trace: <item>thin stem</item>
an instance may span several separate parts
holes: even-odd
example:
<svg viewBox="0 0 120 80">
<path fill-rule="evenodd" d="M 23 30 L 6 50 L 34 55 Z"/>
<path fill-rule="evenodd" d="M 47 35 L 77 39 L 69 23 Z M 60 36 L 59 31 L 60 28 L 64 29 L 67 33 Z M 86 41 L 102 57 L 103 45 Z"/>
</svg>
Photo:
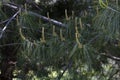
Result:
<svg viewBox="0 0 120 80">
<path fill-rule="evenodd" d="M 67 70 L 67 69 L 71 67 L 73 62 L 70 60 L 68 64 L 64 69 L 62 73 L 58 76 L 56 80 L 60 80 L 64 74 Z"/>
<path fill-rule="evenodd" d="M 101 55 L 105 56 L 106 57 L 116 61 L 120 61 L 120 58 L 109 54 L 102 53 Z"/>
<path fill-rule="evenodd" d="M 1 39 L 3 34 L 12 20 L 20 13 L 21 9 L 19 9 L 8 21 L 2 30 L 0 35 L 0 39 Z"/>
</svg>

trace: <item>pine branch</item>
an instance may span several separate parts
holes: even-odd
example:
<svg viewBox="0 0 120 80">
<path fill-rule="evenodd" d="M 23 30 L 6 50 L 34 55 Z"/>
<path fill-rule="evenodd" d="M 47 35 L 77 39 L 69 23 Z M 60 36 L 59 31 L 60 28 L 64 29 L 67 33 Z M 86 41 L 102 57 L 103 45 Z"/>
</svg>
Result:
<svg viewBox="0 0 120 80">
<path fill-rule="evenodd" d="M 5 20 L 0 22 L 0 24 L 3 24 L 9 21 L 9 19 L 7 19 Z"/>
<path fill-rule="evenodd" d="M 49 22 L 55 25 L 67 28 L 68 27 L 64 24 L 60 22 L 53 19 L 51 19 L 41 15 L 31 11 L 28 11 L 29 14 L 36 16 L 43 20 L 47 22 Z"/>
<path fill-rule="evenodd" d="M 67 28 L 67 25 L 62 23 L 63 22 L 60 22 L 56 20 L 49 18 L 48 18 L 37 13 L 31 11 L 27 11 L 28 14 L 33 15 L 43 20 L 44 21 L 49 22 L 55 25 L 60 27 Z M 16 10 L 19 8 L 21 7 L 17 5 L 12 3 L 13 4 L 9 3 L 7 4 L 2 4 Z M 25 9 L 21 8 L 23 12 L 24 10 L 25 12 Z"/>
<path fill-rule="evenodd" d="M 20 7 L 19 9 L 8 21 L 2 30 L 0 34 L 0 40 L 2 38 L 3 34 L 12 20 L 21 12 L 21 11 Z"/>
<path fill-rule="evenodd" d="M 120 61 L 120 58 L 109 54 L 102 53 L 101 55 L 105 56 L 106 57 L 116 61 Z"/>
<path fill-rule="evenodd" d="M 60 80 L 66 71 L 66 70 L 72 66 L 72 61 L 70 60 L 68 64 L 68 66 L 67 64 L 63 71 L 58 77 L 56 80 Z"/>
</svg>

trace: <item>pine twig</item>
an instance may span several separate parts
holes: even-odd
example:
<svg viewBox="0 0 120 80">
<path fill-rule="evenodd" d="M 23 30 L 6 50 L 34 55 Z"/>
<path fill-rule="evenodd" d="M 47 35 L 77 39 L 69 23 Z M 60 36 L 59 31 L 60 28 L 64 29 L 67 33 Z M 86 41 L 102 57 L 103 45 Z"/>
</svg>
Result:
<svg viewBox="0 0 120 80">
<path fill-rule="evenodd" d="M 0 22 L 0 24 L 3 24 L 9 21 L 9 19 L 7 19 L 5 20 Z"/>
<path fill-rule="evenodd" d="M 60 27 L 67 28 L 67 25 L 62 23 L 63 22 L 60 22 L 56 20 L 49 18 L 46 17 L 37 13 L 30 11 L 26 11 L 29 13 L 27 14 L 33 15 L 43 20 L 44 21 L 49 22 L 55 25 Z M 21 7 L 16 4 L 15 4 L 11 3 L 13 4 L 9 3 L 7 4 L 2 4 L 16 10 L 19 8 Z M 24 11 L 26 10 L 22 8 L 22 11 Z"/>
<path fill-rule="evenodd" d="M 29 14 L 36 16 L 43 20 L 51 23 L 55 25 L 60 26 L 66 28 L 68 27 L 64 24 L 60 22 L 53 19 L 51 19 L 41 15 L 31 11 L 28 11 Z"/>
<path fill-rule="evenodd" d="M 68 64 L 64 69 L 62 73 L 58 76 L 56 80 L 60 80 L 68 68 L 70 68 L 73 62 L 70 60 Z"/>
<path fill-rule="evenodd" d="M 105 56 L 106 57 L 116 61 L 120 61 L 120 58 L 115 56 L 113 56 L 109 54 L 102 53 L 101 55 Z"/>
<path fill-rule="evenodd" d="M 8 21 L 2 30 L 0 36 L 0 40 L 2 38 L 3 34 L 12 20 L 21 12 L 21 9 L 19 9 Z"/>
</svg>

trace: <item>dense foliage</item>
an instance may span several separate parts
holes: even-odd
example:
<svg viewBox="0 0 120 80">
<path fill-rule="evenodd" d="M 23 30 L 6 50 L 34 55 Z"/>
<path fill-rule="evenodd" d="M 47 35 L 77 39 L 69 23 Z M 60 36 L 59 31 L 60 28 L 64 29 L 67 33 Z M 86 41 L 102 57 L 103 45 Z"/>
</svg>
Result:
<svg viewBox="0 0 120 80">
<path fill-rule="evenodd" d="M 3 0 L 0 3 L 0 64 L 0 68 L 1 72 L 0 79 L 3 80 L 61 80 L 119 80 L 120 76 L 120 24 L 119 20 L 120 16 L 120 6 L 119 8 L 120 1 L 116 0 L 58 0 Z"/>
</svg>

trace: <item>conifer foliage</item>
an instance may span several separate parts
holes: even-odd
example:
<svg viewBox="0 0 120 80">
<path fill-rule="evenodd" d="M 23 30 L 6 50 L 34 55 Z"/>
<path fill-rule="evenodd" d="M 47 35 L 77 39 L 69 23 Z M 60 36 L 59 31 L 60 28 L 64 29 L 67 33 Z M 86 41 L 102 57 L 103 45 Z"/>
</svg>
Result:
<svg viewBox="0 0 120 80">
<path fill-rule="evenodd" d="M 119 8 L 120 1 L 118 0 L 61 0 L 2 0 L 0 3 L 0 80 L 119 80 L 120 76 L 120 24 L 119 20 L 120 16 L 120 6 Z"/>
</svg>

